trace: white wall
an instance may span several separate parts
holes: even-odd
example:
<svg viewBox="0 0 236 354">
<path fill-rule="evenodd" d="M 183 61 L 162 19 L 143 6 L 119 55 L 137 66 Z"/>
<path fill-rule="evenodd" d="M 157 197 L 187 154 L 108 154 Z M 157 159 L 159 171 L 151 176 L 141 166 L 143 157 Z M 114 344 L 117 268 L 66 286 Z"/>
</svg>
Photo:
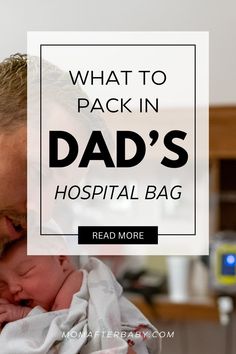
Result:
<svg viewBox="0 0 236 354">
<path fill-rule="evenodd" d="M 185 31 L 202 30 L 210 32 L 210 103 L 236 104 L 236 92 L 235 88 L 236 76 L 235 64 L 236 60 L 236 0 L 230 0 L 180 0 L 59 0 L 0 0 L 0 7 L 1 20 L 0 25 L 1 35 L 0 50 L 0 60 L 16 52 L 26 52 L 26 31 L 31 30 L 143 30 L 181 30 Z"/>
</svg>

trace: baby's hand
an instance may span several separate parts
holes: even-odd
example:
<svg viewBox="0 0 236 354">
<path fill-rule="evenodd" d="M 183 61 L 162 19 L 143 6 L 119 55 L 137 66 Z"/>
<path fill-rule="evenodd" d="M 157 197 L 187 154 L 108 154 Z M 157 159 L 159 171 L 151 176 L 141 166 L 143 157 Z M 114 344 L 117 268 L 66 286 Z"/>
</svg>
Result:
<svg viewBox="0 0 236 354">
<path fill-rule="evenodd" d="M 4 299 L 0 299 L 0 326 L 1 328 L 2 324 L 14 321 L 26 317 L 27 315 L 31 310 L 31 308 L 22 306 L 16 305 L 10 303 L 6 300 Z"/>
</svg>

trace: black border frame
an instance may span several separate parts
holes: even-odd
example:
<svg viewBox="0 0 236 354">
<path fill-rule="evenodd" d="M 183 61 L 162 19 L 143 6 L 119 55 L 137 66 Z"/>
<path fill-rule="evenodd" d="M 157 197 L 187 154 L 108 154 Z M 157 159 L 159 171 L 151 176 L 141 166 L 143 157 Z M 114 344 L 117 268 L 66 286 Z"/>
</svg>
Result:
<svg viewBox="0 0 236 354">
<path fill-rule="evenodd" d="M 130 44 L 126 43 L 122 44 L 113 44 L 107 43 L 103 44 L 99 43 L 93 44 L 92 43 L 86 44 L 57 44 L 40 44 L 40 105 L 40 236 L 78 236 L 78 234 L 65 233 L 61 234 L 50 234 L 42 233 L 42 53 L 43 47 L 56 46 L 64 46 L 62 47 L 69 46 L 81 46 L 79 47 L 88 46 L 96 46 L 100 47 L 104 46 L 108 47 L 115 46 L 125 47 L 130 46 L 128 47 L 137 46 L 143 47 L 152 46 L 172 46 L 181 47 L 179 46 L 188 47 L 194 47 L 194 165 L 193 163 L 194 169 L 194 233 L 188 233 L 182 234 L 184 233 L 167 234 L 169 233 L 162 234 L 158 234 L 158 236 L 196 236 L 196 193 L 197 195 L 196 188 L 196 128 L 196 100 L 197 102 L 196 93 L 196 44 L 153 44 L 155 43 L 147 44 Z"/>
</svg>

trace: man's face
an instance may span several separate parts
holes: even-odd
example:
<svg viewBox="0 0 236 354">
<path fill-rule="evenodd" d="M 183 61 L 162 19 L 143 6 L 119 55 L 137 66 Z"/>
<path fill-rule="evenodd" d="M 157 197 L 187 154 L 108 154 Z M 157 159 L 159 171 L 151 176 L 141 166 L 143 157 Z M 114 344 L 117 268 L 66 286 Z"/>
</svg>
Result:
<svg viewBox="0 0 236 354">
<path fill-rule="evenodd" d="M 6 299 L 10 302 L 15 304 L 27 306 L 32 308 L 39 305 L 48 311 L 52 307 L 56 297 L 64 282 L 67 275 L 65 268 L 68 261 L 67 257 L 63 256 L 26 256 L 26 243 L 13 246 L 13 249 L 8 252 L 0 262 L 0 298 Z"/>
<path fill-rule="evenodd" d="M 26 231 L 26 212 L 27 188 L 26 143 L 26 127 L 24 125 L 9 133 L 0 133 L 0 238 L 8 237 L 11 239 L 15 239 L 21 236 Z"/>
</svg>

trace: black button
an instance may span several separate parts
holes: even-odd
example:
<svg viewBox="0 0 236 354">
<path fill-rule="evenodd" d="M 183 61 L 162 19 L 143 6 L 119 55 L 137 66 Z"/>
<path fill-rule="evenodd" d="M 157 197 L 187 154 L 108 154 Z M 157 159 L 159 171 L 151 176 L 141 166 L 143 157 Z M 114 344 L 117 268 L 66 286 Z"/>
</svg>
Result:
<svg viewBox="0 0 236 354">
<path fill-rule="evenodd" d="M 137 244 L 158 244 L 158 226 L 91 226 L 78 226 L 78 243 L 81 244 Z"/>
</svg>

